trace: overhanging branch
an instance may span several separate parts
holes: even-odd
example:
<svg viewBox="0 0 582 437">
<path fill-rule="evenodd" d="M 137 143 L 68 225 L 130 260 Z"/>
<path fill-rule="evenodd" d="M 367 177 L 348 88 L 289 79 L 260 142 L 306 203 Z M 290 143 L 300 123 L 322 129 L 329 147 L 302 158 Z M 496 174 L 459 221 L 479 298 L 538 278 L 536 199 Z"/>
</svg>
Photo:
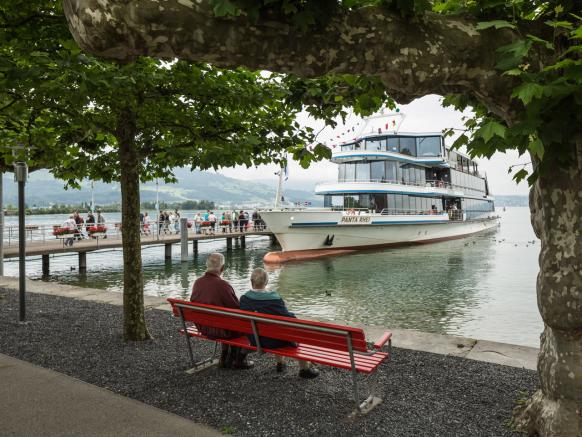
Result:
<svg viewBox="0 0 582 437">
<path fill-rule="evenodd" d="M 395 13 L 375 7 L 367 7 L 347 12 L 338 9 L 324 28 L 303 32 L 282 21 L 262 21 L 253 25 L 244 16 L 224 18 L 215 17 L 209 1 L 171 0 L 160 2 L 153 0 L 64 0 L 64 8 L 72 33 L 81 47 L 101 57 L 130 61 L 142 55 L 164 58 L 177 58 L 207 62 L 222 67 L 244 66 L 249 68 L 291 73 L 304 77 L 316 77 L 331 73 L 378 75 L 389 91 L 402 103 L 430 93 L 469 92 L 488 105 L 495 101 L 494 110 L 502 112 L 509 107 L 509 97 L 512 86 L 511 78 L 501 77 L 494 67 L 497 47 L 513 40 L 515 34 L 509 29 L 481 32 L 475 31 L 475 23 L 465 18 L 428 13 L 412 22 Z"/>
</svg>

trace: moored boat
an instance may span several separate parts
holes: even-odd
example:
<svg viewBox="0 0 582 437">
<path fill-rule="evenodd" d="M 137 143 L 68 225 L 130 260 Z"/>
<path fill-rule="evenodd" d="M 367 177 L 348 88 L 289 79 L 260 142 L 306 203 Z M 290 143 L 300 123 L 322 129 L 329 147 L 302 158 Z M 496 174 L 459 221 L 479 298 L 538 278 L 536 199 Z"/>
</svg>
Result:
<svg viewBox="0 0 582 437">
<path fill-rule="evenodd" d="M 470 157 L 446 147 L 442 133 L 401 133 L 396 131 L 363 134 L 333 153 L 331 161 L 338 164 L 338 182 L 317 184 L 316 194 L 324 196 L 324 208 L 278 208 L 260 211 L 262 217 L 281 245 L 283 252 L 271 252 L 265 258 L 265 262 L 281 262 L 349 252 L 354 250 L 434 242 L 464 237 L 496 227 L 499 222 L 494 210 L 494 199 L 490 192 L 486 177 L 480 174 L 476 163 Z"/>
</svg>

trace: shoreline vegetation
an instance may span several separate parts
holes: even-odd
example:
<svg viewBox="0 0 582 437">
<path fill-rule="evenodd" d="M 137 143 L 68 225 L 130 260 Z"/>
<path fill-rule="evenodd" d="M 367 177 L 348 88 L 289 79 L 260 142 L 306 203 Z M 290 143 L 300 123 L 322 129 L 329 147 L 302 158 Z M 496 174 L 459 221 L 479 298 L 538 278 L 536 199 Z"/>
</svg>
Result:
<svg viewBox="0 0 582 437">
<path fill-rule="evenodd" d="M 90 204 L 84 203 L 76 204 L 57 204 L 49 207 L 37 208 L 32 208 L 26 207 L 25 215 L 69 214 L 74 211 L 78 211 L 82 213 L 92 210 Z M 212 201 L 203 200 L 197 201 L 188 200 L 183 202 L 160 202 L 159 207 L 160 210 L 211 210 L 216 209 L 216 204 Z M 121 212 L 121 204 L 116 203 L 107 205 L 96 205 L 94 210 L 100 210 L 104 213 Z M 18 210 L 14 205 L 8 204 L 5 208 L 5 216 L 14 216 L 18 214 Z M 156 210 L 156 206 L 154 202 L 141 202 L 141 210 Z"/>
</svg>

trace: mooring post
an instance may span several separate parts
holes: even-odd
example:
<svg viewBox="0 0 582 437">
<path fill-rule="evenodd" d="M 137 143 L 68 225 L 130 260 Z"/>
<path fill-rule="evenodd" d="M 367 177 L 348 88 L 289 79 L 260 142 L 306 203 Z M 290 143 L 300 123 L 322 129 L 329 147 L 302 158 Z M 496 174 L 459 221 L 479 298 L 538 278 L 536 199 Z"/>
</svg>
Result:
<svg viewBox="0 0 582 437">
<path fill-rule="evenodd" d="M 165 246 L 165 258 L 166 260 L 170 260 L 172 257 L 172 244 L 170 243 L 166 243 Z"/>
<path fill-rule="evenodd" d="M 246 238 L 243 234 L 240 238 L 240 242 L 241 248 L 245 248 L 246 246 Z"/>
<path fill-rule="evenodd" d="M 42 254 L 42 274 L 43 276 L 47 276 L 50 274 L 49 259 L 49 254 Z"/>
<path fill-rule="evenodd" d="M 181 261 L 188 261 L 188 230 L 187 226 L 188 220 L 186 217 L 181 217 L 180 220 L 181 248 Z"/>
<path fill-rule="evenodd" d="M 193 251 L 194 255 L 197 255 L 198 253 L 198 240 L 193 240 Z"/>
<path fill-rule="evenodd" d="M 85 273 L 87 269 L 87 264 L 86 257 L 87 253 L 85 252 L 78 252 L 79 266 L 79 272 L 81 273 Z M 44 263 L 44 254 L 43 256 L 43 265 Z"/>
<path fill-rule="evenodd" d="M 232 250 L 232 237 L 228 237 L 227 236 L 226 241 L 227 250 Z"/>
</svg>

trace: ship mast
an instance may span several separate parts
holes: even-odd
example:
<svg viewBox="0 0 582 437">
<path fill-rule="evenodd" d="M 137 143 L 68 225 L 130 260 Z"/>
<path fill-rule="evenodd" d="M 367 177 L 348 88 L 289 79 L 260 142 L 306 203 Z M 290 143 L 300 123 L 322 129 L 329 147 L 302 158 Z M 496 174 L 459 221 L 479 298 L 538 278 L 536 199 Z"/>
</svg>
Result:
<svg viewBox="0 0 582 437">
<path fill-rule="evenodd" d="M 283 183 L 284 169 L 282 166 L 279 171 L 275 174 L 278 174 L 278 183 L 274 207 L 278 209 L 281 205 L 281 201 L 283 196 Z"/>
</svg>

